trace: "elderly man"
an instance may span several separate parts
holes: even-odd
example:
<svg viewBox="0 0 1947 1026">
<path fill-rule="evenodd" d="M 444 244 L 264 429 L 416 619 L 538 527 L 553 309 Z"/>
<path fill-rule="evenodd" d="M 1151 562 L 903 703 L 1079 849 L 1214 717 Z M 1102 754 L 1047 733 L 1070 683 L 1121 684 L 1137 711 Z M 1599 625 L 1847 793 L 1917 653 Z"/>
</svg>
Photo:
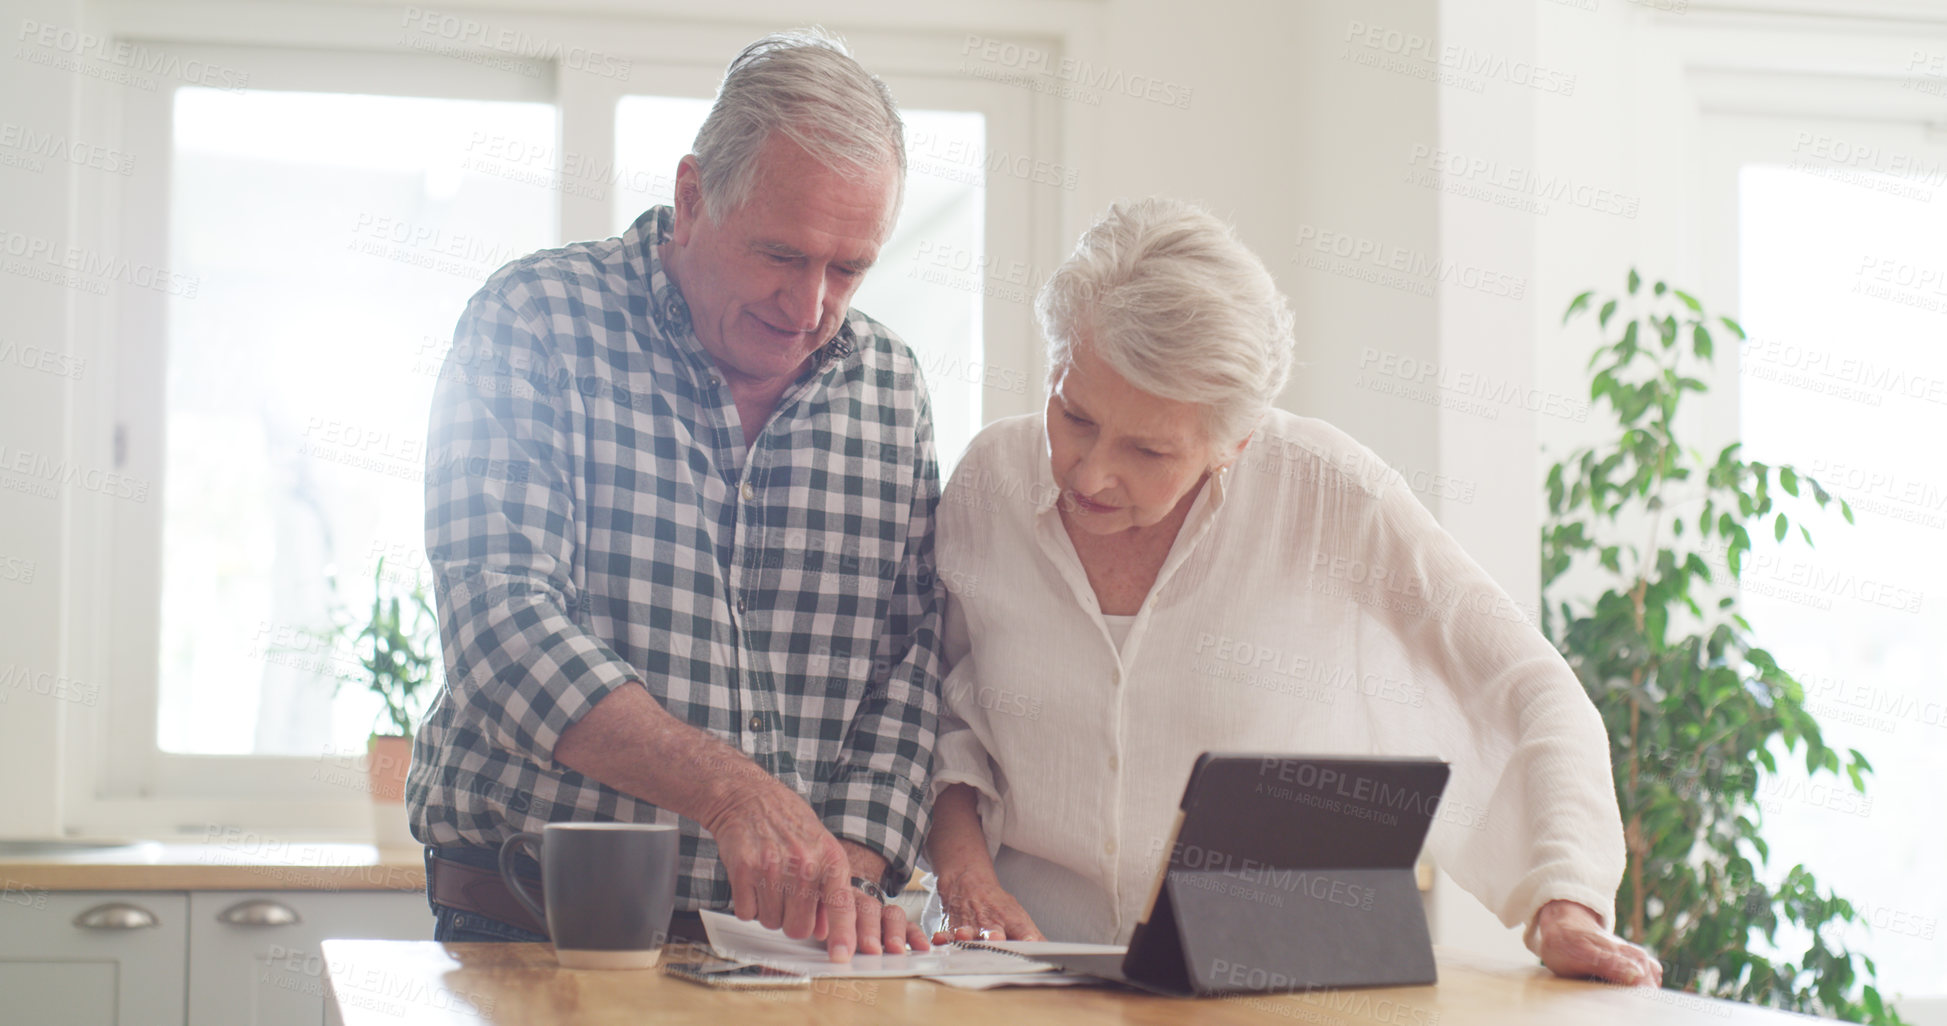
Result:
<svg viewBox="0 0 1947 1026">
<path fill-rule="evenodd" d="M 848 305 L 895 223 L 905 172 L 902 124 L 888 91 L 830 38 L 783 34 L 755 42 L 733 61 L 691 154 L 680 162 L 673 206 L 650 209 L 620 237 L 536 253 L 500 269 L 468 303 L 433 407 L 427 480 L 427 529 L 449 679 L 416 740 L 408 797 L 413 833 L 427 847 L 428 895 L 443 940 L 543 940 L 543 928 L 513 902 L 490 867 L 504 837 L 564 819 L 679 823 L 678 908 L 726 907 L 797 937 L 821 934 L 834 960 L 927 944 L 884 894 L 908 878 L 922 833 L 938 712 L 938 595 L 931 547 L 938 484 L 928 405 L 913 355 L 894 334 Z"/>
</svg>

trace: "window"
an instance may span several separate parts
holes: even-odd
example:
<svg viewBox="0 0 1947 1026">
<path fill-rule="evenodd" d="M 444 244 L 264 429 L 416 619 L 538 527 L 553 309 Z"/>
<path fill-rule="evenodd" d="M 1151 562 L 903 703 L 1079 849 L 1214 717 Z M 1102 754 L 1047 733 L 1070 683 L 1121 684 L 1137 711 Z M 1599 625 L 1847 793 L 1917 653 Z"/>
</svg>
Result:
<svg viewBox="0 0 1947 1026">
<path fill-rule="evenodd" d="M 1804 685 L 1807 702 L 1835 749 L 1858 748 L 1876 765 L 1865 800 L 1827 776 L 1813 784 L 1799 760 L 1779 759 L 1783 777 L 1761 790 L 1766 835 L 1772 842 L 1775 875 L 1801 860 L 1827 885 L 1853 902 L 1870 927 L 1846 933 L 1878 965 L 1882 991 L 1911 997 L 1947 995 L 1947 965 L 1940 957 L 1941 920 L 1947 917 L 1947 825 L 1939 815 L 1939 780 L 1947 776 L 1947 496 L 1947 463 L 1940 455 L 1947 424 L 1947 149 L 1912 138 L 1871 141 L 1855 126 L 1836 130 L 1842 146 L 1875 148 L 1868 160 L 1832 162 L 1801 153 L 1787 162 L 1745 162 L 1737 175 L 1739 306 L 1750 339 L 1740 350 L 1740 419 L 1747 457 L 1806 469 L 1851 503 L 1858 524 L 1849 527 L 1837 516 L 1807 516 L 1817 547 L 1808 549 L 1794 531 L 1781 545 L 1765 531 L 1746 562 L 1743 606 L 1760 639 Z M 1794 938 L 1780 934 L 1780 950 L 1796 954 Z"/>
<path fill-rule="evenodd" d="M 159 696 L 156 743 L 167 753 L 308 755 L 361 749 L 379 711 L 377 699 L 350 683 L 334 698 L 335 681 L 358 676 L 359 664 L 330 632 L 335 606 L 351 616 L 370 607 L 380 559 L 391 591 L 423 580 L 423 451 L 432 387 L 459 311 L 489 273 L 512 258 L 558 243 L 555 209 L 544 192 L 474 168 L 468 141 L 500 132 L 552 135 L 555 109 L 542 103 L 364 95 L 184 88 L 175 97 L 168 267 L 196 267 L 200 286 L 195 297 L 172 297 L 168 320 Z"/>
</svg>

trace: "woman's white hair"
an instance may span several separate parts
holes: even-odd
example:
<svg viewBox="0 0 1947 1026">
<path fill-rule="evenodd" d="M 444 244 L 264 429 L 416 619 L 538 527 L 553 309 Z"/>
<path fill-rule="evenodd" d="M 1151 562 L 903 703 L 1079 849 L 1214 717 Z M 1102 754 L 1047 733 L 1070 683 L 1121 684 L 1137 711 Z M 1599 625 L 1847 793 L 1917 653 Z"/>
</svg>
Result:
<svg viewBox="0 0 1947 1026">
<path fill-rule="evenodd" d="M 1071 364 L 1073 345 L 1085 338 L 1094 352 L 1133 387 L 1156 396 L 1203 406 L 1207 439 L 1220 452 L 1243 440 L 1256 426 L 1289 380 L 1293 356 L 1293 313 L 1263 262 L 1240 241 L 1226 223 L 1193 204 L 1165 198 L 1151 198 L 1117 203 L 1082 236 L 1073 253 L 1046 282 L 1037 296 L 1037 315 L 1050 352 L 1050 385 Z"/>
<path fill-rule="evenodd" d="M 842 40 L 818 28 L 769 35 L 747 46 L 728 66 L 712 107 L 692 145 L 699 167 L 705 212 L 717 224 L 749 199 L 761 171 L 756 157 L 768 139 L 778 134 L 802 147 L 825 166 L 840 174 L 857 175 L 896 165 L 901 199 L 906 169 L 903 124 L 888 87 L 854 60 Z"/>
</svg>

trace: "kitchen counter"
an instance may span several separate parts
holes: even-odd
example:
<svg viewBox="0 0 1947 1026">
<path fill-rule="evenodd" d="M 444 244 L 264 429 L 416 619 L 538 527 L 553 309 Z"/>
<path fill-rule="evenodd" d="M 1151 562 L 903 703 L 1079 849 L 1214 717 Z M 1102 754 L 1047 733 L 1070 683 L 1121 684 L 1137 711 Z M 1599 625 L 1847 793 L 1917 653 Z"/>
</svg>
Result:
<svg viewBox="0 0 1947 1026">
<path fill-rule="evenodd" d="M 208 891 L 237 890 L 342 891 L 424 891 L 423 847 L 378 847 L 362 844 L 285 841 L 241 832 L 235 836 L 219 835 L 206 842 L 149 842 L 93 847 L 58 844 L 10 846 L 0 841 L 0 879 L 9 891 Z"/>
<path fill-rule="evenodd" d="M 919 979 L 821 980 L 804 987 L 738 992 L 688 983 L 655 971 L 589 971 L 560 969 L 549 944 L 442 943 L 330 939 L 322 944 L 328 1022 L 352 1026 L 485 1026 L 489 1024 L 547 1024 L 553 1026 L 640 1026 L 645 1023 L 832 1024 L 980 1023 L 1162 1026 L 1189 1021 L 1218 1024 L 1281 1023 L 1394 1026 L 1553 1026 L 1565 1023 L 1636 1026 L 1648 1023 L 1706 1026 L 1788 1026 L 1816 1019 L 1678 992 L 1559 979 L 1537 964 L 1436 948 L 1440 981 L 1436 985 L 1195 999 L 1166 998 L 1115 989 L 1088 987 L 966 991 Z"/>
</svg>

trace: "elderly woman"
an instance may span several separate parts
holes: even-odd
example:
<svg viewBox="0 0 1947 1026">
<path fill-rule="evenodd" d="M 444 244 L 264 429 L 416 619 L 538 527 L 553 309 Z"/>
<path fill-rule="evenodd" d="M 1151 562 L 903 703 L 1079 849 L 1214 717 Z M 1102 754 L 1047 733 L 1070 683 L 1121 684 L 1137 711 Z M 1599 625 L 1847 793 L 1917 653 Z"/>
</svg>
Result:
<svg viewBox="0 0 1947 1026">
<path fill-rule="evenodd" d="M 1111 207 L 1042 290 L 1037 307 L 1052 364 L 1045 412 L 992 423 L 972 443 L 941 499 L 937 562 L 949 589 L 945 643 L 949 665 L 928 848 L 946 918 L 944 935 L 1126 942 L 1144 910 L 1192 762 L 1205 750 L 1437 755 L 1453 763 L 1452 780 L 1427 843 L 1441 866 L 1510 926 L 1526 922 L 1525 941 L 1555 973 L 1633 983 L 1661 982 L 1656 960 L 1608 931 L 1625 856 L 1602 723 L 1563 659 L 1375 454 L 1328 424 L 1272 408 L 1290 373 L 1292 313 L 1264 266 L 1218 219 L 1181 202 L 1152 200 Z"/>
</svg>

